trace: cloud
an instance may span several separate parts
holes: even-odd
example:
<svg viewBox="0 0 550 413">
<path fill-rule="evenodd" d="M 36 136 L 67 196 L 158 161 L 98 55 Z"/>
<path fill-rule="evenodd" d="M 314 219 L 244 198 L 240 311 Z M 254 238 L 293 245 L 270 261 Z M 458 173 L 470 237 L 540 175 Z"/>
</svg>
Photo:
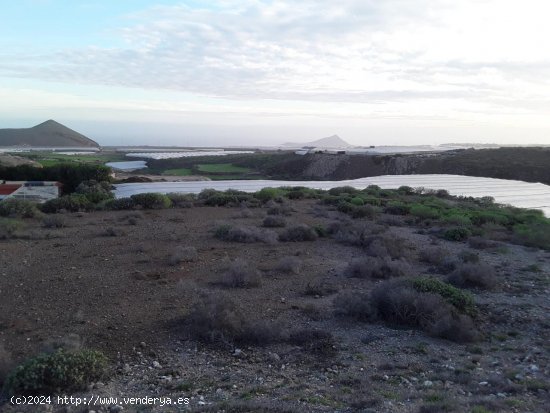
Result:
<svg viewBox="0 0 550 413">
<path fill-rule="evenodd" d="M 550 52 L 536 43 L 550 36 L 550 31 L 544 19 L 549 8 L 543 0 L 465 0 L 460 2 L 443 0 L 339 0 L 299 1 L 220 0 L 191 6 L 156 6 L 129 16 L 125 27 L 115 29 L 117 46 L 123 38 L 124 47 L 89 47 L 31 56 L 20 54 L 0 57 L 0 75 L 84 84 L 178 91 L 204 96 L 238 100 L 275 100 L 369 104 L 378 105 L 397 104 L 394 108 L 415 113 L 415 107 L 399 105 L 404 102 L 430 110 L 425 101 L 445 102 L 445 110 L 466 113 L 470 110 L 491 113 L 509 109 L 513 102 L 528 112 L 548 108 Z"/>
</svg>

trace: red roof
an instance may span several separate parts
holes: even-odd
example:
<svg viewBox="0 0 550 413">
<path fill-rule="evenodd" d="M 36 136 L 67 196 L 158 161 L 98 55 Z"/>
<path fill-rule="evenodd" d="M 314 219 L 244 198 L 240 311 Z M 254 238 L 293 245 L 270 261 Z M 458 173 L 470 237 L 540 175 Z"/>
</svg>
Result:
<svg viewBox="0 0 550 413">
<path fill-rule="evenodd" d="M 21 184 L 0 184 L 0 195 L 9 195 L 14 192 L 21 187 Z"/>
</svg>

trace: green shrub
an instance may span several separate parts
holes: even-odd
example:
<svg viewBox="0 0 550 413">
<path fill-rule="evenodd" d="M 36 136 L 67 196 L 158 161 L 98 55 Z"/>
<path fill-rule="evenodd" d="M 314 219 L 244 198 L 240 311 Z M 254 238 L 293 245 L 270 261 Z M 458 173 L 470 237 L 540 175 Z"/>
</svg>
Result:
<svg viewBox="0 0 550 413">
<path fill-rule="evenodd" d="M 359 192 L 360 191 L 355 188 L 350 186 L 345 186 L 341 187 L 337 187 L 329 189 L 328 192 L 331 195 L 336 196 L 340 196 L 343 194 L 347 194 L 351 195 L 355 194 Z"/>
<path fill-rule="evenodd" d="M 396 215 L 405 215 L 409 214 L 411 209 L 410 206 L 402 202 L 389 202 L 385 208 L 384 207 L 384 212 L 389 214 Z"/>
<path fill-rule="evenodd" d="M 0 201 L 0 216 L 6 217 L 23 218 L 33 218 L 39 216 L 40 212 L 37 207 L 36 204 L 26 200 L 11 198 Z"/>
<path fill-rule="evenodd" d="M 19 231 L 23 226 L 22 222 L 14 219 L 0 218 L 0 239 L 8 239 L 14 237 L 17 231 Z"/>
<path fill-rule="evenodd" d="M 254 196 L 258 199 L 263 202 L 266 202 L 270 200 L 273 200 L 283 195 L 284 191 L 280 189 L 276 188 L 264 188 L 254 194 Z"/>
<path fill-rule="evenodd" d="M 421 219 L 438 219 L 440 216 L 440 212 L 438 209 L 424 205 L 418 204 L 413 204 L 410 209 L 410 214 Z"/>
<path fill-rule="evenodd" d="M 541 249 L 550 250 L 550 220 L 541 220 L 535 223 L 519 224 L 514 226 L 513 230 L 516 242 L 520 243 L 527 246 L 541 248 Z"/>
<path fill-rule="evenodd" d="M 455 227 L 457 228 L 452 228 L 445 231 L 443 235 L 443 238 L 450 241 L 456 241 L 458 242 L 466 240 L 471 234 L 469 230 L 465 228 L 461 227 Z"/>
<path fill-rule="evenodd" d="M 77 187 L 75 192 L 81 194 L 85 195 L 88 200 L 92 203 L 96 204 L 102 201 L 108 200 L 113 198 L 114 196 L 111 191 L 112 187 L 110 183 L 105 181 L 101 182 L 98 182 L 94 180 L 88 180 L 80 183 Z"/>
<path fill-rule="evenodd" d="M 171 201 L 166 195 L 158 193 L 144 193 L 140 194 L 132 195 L 131 199 L 135 202 L 136 206 L 140 206 L 145 209 L 165 209 L 171 207 Z"/>
<path fill-rule="evenodd" d="M 136 204 L 134 200 L 131 198 L 119 198 L 115 199 L 111 199 L 104 203 L 104 209 L 109 210 L 130 210 L 134 208 Z"/>
<path fill-rule="evenodd" d="M 50 354 L 41 354 L 28 360 L 18 367 L 9 375 L 5 386 L 9 394 L 34 395 L 50 395 L 62 392 L 73 392 L 85 389 L 88 384 L 101 378 L 106 374 L 107 364 L 107 359 L 100 351 L 86 350 L 71 352 L 61 350 Z"/>
<path fill-rule="evenodd" d="M 397 193 L 398 193 L 402 195 L 413 195 L 415 192 L 413 188 L 409 186 L 401 186 L 397 189 Z"/>
<path fill-rule="evenodd" d="M 463 313 L 474 316 L 477 312 L 473 296 L 467 292 L 434 278 L 428 277 L 419 277 L 412 280 L 412 284 L 415 290 L 421 292 L 438 294 L 455 307 Z"/>
<path fill-rule="evenodd" d="M 360 197 L 353 197 L 350 201 L 351 204 L 357 206 L 361 206 L 365 204 L 365 201 Z"/>
<path fill-rule="evenodd" d="M 55 213 L 59 212 L 63 210 L 71 212 L 76 212 L 84 210 L 89 210 L 93 208 L 93 205 L 90 201 L 85 195 L 81 194 L 71 194 L 47 201 L 41 207 L 42 211 L 46 213 Z"/>
<path fill-rule="evenodd" d="M 460 212 L 456 212 L 454 211 L 449 214 L 445 215 L 442 219 L 444 223 L 453 225 L 458 226 L 467 227 L 473 224 L 470 218 L 464 214 Z"/>
</svg>

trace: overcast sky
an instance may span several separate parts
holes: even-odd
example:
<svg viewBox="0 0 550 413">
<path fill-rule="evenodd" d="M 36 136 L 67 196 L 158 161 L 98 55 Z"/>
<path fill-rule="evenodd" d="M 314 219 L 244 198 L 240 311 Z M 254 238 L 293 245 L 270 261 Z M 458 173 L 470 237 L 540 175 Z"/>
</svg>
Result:
<svg viewBox="0 0 550 413">
<path fill-rule="evenodd" d="M 104 144 L 198 145 L 263 144 L 310 140 L 336 134 L 355 145 L 401 144 L 405 145 L 459 142 L 506 143 L 550 143 L 550 23 L 550 3 L 546 0 L 281 0 L 157 1 L 137 0 L 0 0 L 0 127 L 26 127 L 52 118 Z"/>
</svg>

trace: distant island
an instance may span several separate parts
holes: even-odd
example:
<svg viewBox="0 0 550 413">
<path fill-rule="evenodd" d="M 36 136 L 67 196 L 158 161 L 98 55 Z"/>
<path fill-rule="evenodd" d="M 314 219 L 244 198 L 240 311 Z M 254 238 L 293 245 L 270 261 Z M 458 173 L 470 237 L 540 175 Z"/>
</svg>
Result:
<svg viewBox="0 0 550 413">
<path fill-rule="evenodd" d="M 334 135 L 329 137 L 324 138 L 313 141 L 302 143 L 288 142 L 283 144 L 282 146 L 288 148 L 301 148 L 312 147 L 324 149 L 342 149 L 351 148 L 352 146 L 337 135 Z"/>
<path fill-rule="evenodd" d="M 0 129 L 0 147 L 68 147 L 99 148 L 99 144 L 91 139 L 53 120 L 48 120 L 40 124 L 30 128 L 4 129 Z"/>
</svg>

